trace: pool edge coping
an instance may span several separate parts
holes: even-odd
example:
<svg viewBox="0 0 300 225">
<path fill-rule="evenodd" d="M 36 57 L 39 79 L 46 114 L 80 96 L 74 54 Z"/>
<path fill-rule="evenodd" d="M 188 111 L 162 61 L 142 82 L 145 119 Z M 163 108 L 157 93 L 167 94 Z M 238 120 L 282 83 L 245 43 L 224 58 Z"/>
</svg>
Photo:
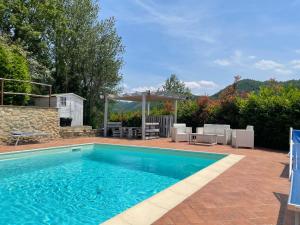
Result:
<svg viewBox="0 0 300 225">
<path fill-rule="evenodd" d="M 233 154 L 230 154 L 205 168 L 167 188 L 156 194 L 137 204 L 115 216 L 104 222 L 98 225 L 150 225 L 156 221 L 172 209 L 181 203 L 186 199 L 195 193 L 200 190 L 207 184 L 244 158 L 245 156 Z"/>
<path fill-rule="evenodd" d="M 225 157 L 184 179 L 165 189 L 154 195 L 135 205 L 111 218 L 99 224 L 100 225 L 150 225 L 195 193 L 203 188 L 207 184 L 226 171 L 245 157 L 244 155 L 228 154 Z M 155 147 L 148 147 L 150 148 L 155 148 L 193 152 L 198 152 L 193 150 L 183 149 L 176 149 Z M 223 153 L 217 153 L 202 151 L 201 152 L 216 154 L 227 154 Z M 137 146 L 139 147 L 147 147 L 149 146 Z M 126 145 L 129 146 L 136 146 L 138 145 Z"/>
<path fill-rule="evenodd" d="M 181 203 L 186 199 L 201 189 L 207 184 L 244 158 L 246 156 L 242 155 L 210 152 L 204 151 L 199 151 L 187 149 L 170 148 L 156 147 L 140 145 L 118 144 L 103 142 L 88 142 L 88 143 L 57 146 L 23 150 L 16 150 L 5 152 L 1 152 L 0 155 L 11 154 L 27 153 L 46 150 L 51 150 L 66 147 L 72 147 L 86 145 L 90 145 L 105 144 L 119 146 L 126 146 L 141 147 L 189 152 L 194 152 L 226 155 L 225 157 L 203 169 L 182 180 L 137 204 L 109 219 L 99 224 L 100 225 L 150 225 L 172 209 Z"/>
</svg>

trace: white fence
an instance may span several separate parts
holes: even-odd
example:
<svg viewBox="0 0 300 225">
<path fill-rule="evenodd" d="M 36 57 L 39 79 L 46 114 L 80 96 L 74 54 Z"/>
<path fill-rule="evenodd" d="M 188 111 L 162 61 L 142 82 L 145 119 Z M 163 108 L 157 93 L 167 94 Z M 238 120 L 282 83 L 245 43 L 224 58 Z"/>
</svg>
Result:
<svg viewBox="0 0 300 225">
<path fill-rule="evenodd" d="M 159 123 L 160 135 L 162 137 L 170 137 L 171 133 L 170 135 L 171 127 L 173 126 L 174 122 L 174 116 L 172 115 L 165 115 L 161 116 L 147 116 L 146 118 L 146 122 L 153 123 Z"/>
</svg>

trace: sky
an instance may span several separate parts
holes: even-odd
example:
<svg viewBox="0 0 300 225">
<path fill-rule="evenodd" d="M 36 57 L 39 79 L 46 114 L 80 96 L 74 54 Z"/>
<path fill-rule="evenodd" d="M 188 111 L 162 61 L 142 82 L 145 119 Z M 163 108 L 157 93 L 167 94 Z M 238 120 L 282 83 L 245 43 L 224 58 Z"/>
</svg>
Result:
<svg viewBox="0 0 300 225">
<path fill-rule="evenodd" d="M 122 86 L 126 92 L 154 90 L 160 87 L 171 74 L 175 74 L 191 89 L 193 94 L 213 94 L 233 82 L 234 75 L 239 75 L 244 79 L 266 80 L 273 78 L 279 80 L 300 79 L 300 0 L 166 0 L 100 0 L 100 19 L 115 17 L 117 30 L 122 39 L 125 46 L 124 65 L 121 72 L 123 76 Z"/>
</svg>

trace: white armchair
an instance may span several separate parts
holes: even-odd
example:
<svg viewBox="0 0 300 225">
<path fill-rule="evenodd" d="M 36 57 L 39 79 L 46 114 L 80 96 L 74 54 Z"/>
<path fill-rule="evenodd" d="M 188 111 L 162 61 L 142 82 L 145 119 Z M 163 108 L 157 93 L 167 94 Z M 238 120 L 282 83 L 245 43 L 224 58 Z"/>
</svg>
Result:
<svg viewBox="0 0 300 225">
<path fill-rule="evenodd" d="M 173 142 L 185 141 L 189 141 L 189 134 L 192 133 L 192 128 L 190 127 L 186 127 L 186 124 L 180 123 L 175 123 L 171 129 L 171 137 Z"/>
<path fill-rule="evenodd" d="M 253 149 L 254 147 L 254 131 L 253 126 L 247 126 L 247 128 L 245 130 L 241 129 L 232 130 L 232 146 L 237 148 L 240 147 L 248 147 Z"/>
</svg>

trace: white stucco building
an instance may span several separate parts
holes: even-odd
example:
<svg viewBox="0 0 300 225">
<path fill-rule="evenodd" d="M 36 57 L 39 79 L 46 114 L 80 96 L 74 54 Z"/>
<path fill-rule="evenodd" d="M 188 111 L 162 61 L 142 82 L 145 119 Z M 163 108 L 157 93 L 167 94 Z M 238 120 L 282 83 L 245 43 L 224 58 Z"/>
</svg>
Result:
<svg viewBox="0 0 300 225">
<path fill-rule="evenodd" d="M 60 118 L 72 118 L 72 121 L 71 126 L 82 126 L 83 124 L 83 102 L 85 99 L 73 93 L 65 93 L 61 94 L 53 94 L 51 97 L 51 107 L 57 107 L 58 109 L 59 114 Z M 35 97 L 34 100 L 34 104 L 37 106 L 44 107 L 48 107 L 49 105 L 49 100 L 48 96 L 44 96 L 46 97 Z"/>
</svg>

